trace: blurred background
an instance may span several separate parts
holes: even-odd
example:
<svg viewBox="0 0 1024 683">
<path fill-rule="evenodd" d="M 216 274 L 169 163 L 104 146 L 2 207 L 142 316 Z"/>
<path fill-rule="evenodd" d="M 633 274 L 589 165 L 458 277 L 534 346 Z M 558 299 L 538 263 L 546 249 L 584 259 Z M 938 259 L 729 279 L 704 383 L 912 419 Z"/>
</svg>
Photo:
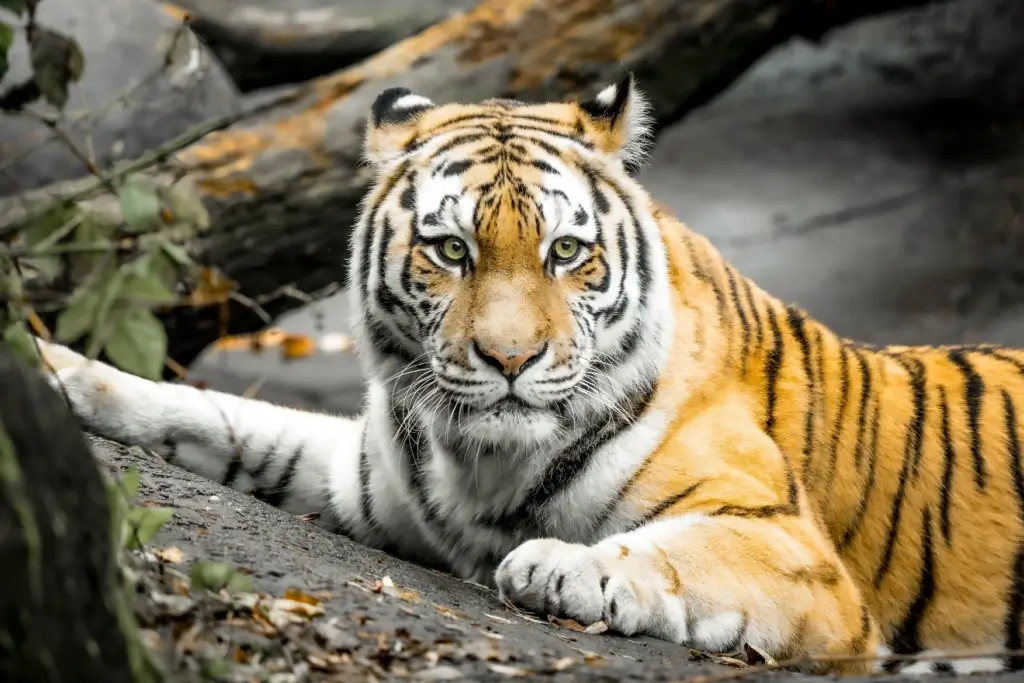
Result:
<svg viewBox="0 0 1024 683">
<path fill-rule="evenodd" d="M 1024 3 L 1019 0 L 950 0 L 886 12 L 848 23 L 817 41 L 794 37 L 770 49 L 726 89 L 662 130 L 640 178 L 650 192 L 693 228 L 707 235 L 740 271 L 777 296 L 799 304 L 841 334 L 874 343 L 947 343 L 984 341 L 1024 345 L 1024 230 L 1021 225 L 1024 193 Z M 183 0 L 173 6 L 127 0 L 44 0 L 52 21 L 79 35 L 90 62 L 86 78 L 77 90 L 101 102 L 141 68 L 158 36 L 151 16 L 170 26 L 179 12 L 193 12 L 193 27 L 213 68 L 194 84 L 160 106 L 108 123 L 122 157 L 129 158 L 197 121 L 267 102 L 292 84 L 341 69 L 435 23 L 472 8 L 476 2 L 261 0 Z M 207 349 L 190 367 L 190 377 L 214 387 L 286 403 L 349 413 L 357 410 L 364 385 L 354 355 L 320 352 L 292 361 L 277 354 Z M 347 333 L 347 312 L 344 291 L 276 317 L 273 324 L 296 334 Z M 36 154 L 20 158 L 20 170 L 6 163 L 3 193 L 9 194 L 76 175 L 67 162 Z M 34 131 L 0 124 L 1 160 Z M 86 32 L 97 13 L 104 14 L 103 31 Z M 663 88 L 660 82 L 645 83 L 641 73 L 640 87 Z M 440 100 L 445 93 L 423 92 Z"/>
</svg>

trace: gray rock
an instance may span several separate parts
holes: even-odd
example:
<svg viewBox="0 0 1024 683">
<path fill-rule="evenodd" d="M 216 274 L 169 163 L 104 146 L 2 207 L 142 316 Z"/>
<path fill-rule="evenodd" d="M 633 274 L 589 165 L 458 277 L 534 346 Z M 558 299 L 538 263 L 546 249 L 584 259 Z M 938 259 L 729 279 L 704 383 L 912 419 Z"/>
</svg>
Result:
<svg viewBox="0 0 1024 683">
<path fill-rule="evenodd" d="M 331 72 L 363 59 L 452 15 L 466 10 L 477 4 L 478 0 L 446 0 L 442 2 L 425 2 L 421 0 L 350 0 L 340 3 L 335 0 L 174 0 L 174 4 L 192 13 L 194 29 L 221 59 L 242 90 L 247 90 L 303 81 Z"/>
<path fill-rule="evenodd" d="M 101 168 L 113 162 L 134 157 L 169 140 L 202 121 L 236 112 L 240 103 L 239 94 L 219 63 L 191 32 L 181 28 L 180 22 L 155 4 L 131 0 L 45 0 L 39 4 L 38 24 L 77 39 L 86 59 L 83 79 L 71 87 L 62 125 L 79 148 L 87 152 Z M 10 195 L 58 181 L 87 175 L 87 169 L 42 123 L 22 116 L 0 115 L 0 196 Z M 11 51 L 12 67 L 0 88 L 27 80 L 31 74 L 24 32 L 19 31 Z M 30 108 L 51 116 L 58 112 L 41 101 Z M 167 54 L 174 54 L 169 67 L 163 68 Z"/>
</svg>

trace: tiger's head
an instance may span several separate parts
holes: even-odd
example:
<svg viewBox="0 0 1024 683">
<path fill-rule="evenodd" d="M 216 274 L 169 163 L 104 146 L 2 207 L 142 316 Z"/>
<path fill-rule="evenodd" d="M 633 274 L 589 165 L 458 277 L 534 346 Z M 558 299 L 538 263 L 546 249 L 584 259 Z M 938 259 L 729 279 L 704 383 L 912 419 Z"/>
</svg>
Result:
<svg viewBox="0 0 1024 683">
<path fill-rule="evenodd" d="M 527 104 L 506 100 L 440 105 L 400 87 L 383 91 L 373 104 L 367 125 L 364 156 L 376 175 L 353 236 L 350 287 L 361 351 L 370 381 L 436 417 L 446 418 L 457 433 L 480 444 L 533 446 L 567 437 L 581 419 L 608 417 L 632 393 L 651 386 L 664 358 L 671 327 L 665 253 L 648 196 L 627 171 L 641 160 L 650 135 L 646 103 L 629 76 L 588 101 Z"/>
</svg>

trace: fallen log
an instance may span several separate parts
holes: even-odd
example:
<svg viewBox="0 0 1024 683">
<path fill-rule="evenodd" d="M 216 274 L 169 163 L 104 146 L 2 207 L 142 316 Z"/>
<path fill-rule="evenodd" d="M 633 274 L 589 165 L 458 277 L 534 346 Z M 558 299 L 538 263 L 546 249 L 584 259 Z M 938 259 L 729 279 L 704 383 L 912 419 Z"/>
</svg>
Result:
<svg viewBox="0 0 1024 683">
<path fill-rule="evenodd" d="M 494 0 L 484 0 L 471 11 L 451 17 L 353 67 L 304 84 L 227 130 L 211 134 L 177 154 L 172 165 L 196 188 L 211 217 L 211 228 L 188 241 L 188 248 L 200 262 L 218 267 L 251 299 L 260 299 L 267 314 L 276 315 L 303 304 L 293 296 L 275 296 L 286 284 L 310 293 L 345 280 L 349 232 L 370 176 L 359 163 L 364 118 L 379 91 L 399 84 L 438 101 L 473 101 L 496 96 L 533 100 L 572 98 L 587 95 L 631 69 L 651 101 L 659 125 L 672 123 L 721 92 L 770 48 L 795 36 L 820 37 L 829 29 L 866 15 L 924 4 L 931 0 Z M 232 301 L 225 326 L 223 307 L 175 307 L 162 315 L 168 331 L 170 357 L 186 365 L 223 332 L 252 332 L 266 323 L 253 309 Z M 0 229 L 23 217 L 27 208 L 82 186 L 80 182 L 0 202 Z M 175 176 L 166 166 L 146 171 L 156 182 L 166 184 Z"/>
</svg>

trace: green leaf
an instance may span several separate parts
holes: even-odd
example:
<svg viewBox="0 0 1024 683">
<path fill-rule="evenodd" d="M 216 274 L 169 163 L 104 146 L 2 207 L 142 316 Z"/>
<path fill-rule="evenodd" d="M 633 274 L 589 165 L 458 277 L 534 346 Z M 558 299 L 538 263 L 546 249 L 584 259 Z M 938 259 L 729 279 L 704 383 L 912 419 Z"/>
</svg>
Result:
<svg viewBox="0 0 1024 683">
<path fill-rule="evenodd" d="M 144 378 L 155 380 L 160 380 L 167 351 L 167 337 L 162 322 L 148 310 L 137 308 L 123 308 L 115 311 L 109 335 L 104 346 L 104 351 L 113 363 L 121 369 Z"/>
<path fill-rule="evenodd" d="M 148 251 L 132 262 L 132 271 L 127 280 L 125 286 L 126 298 L 134 302 L 139 302 L 152 305 L 170 304 L 177 301 L 178 297 L 173 288 L 176 276 L 174 266 L 159 248 Z"/>
<path fill-rule="evenodd" d="M 163 189 L 161 193 L 170 214 L 171 220 L 175 223 L 183 224 L 193 227 L 200 232 L 210 228 L 210 216 L 198 193 L 186 185 L 176 184 Z"/>
<path fill-rule="evenodd" d="M 131 466 L 121 475 L 119 484 L 120 490 L 125 498 L 132 501 L 137 495 L 140 482 L 140 473 L 137 466 Z"/>
<path fill-rule="evenodd" d="M 100 293 L 100 298 L 96 308 L 93 325 L 86 351 L 87 357 L 95 359 L 102 348 L 110 332 L 110 322 L 109 317 L 114 305 L 122 293 L 126 277 L 128 273 L 126 266 L 121 267 L 110 271 L 98 282 L 94 286 Z"/>
<path fill-rule="evenodd" d="M 200 666 L 200 674 L 203 679 L 211 681 L 219 681 L 227 679 L 231 673 L 233 669 L 232 665 L 227 661 L 219 659 L 208 658 L 202 660 Z"/>
<path fill-rule="evenodd" d="M 74 232 L 73 244 L 94 245 L 111 241 L 115 235 L 118 225 L 95 214 L 85 211 L 81 212 L 81 220 Z M 69 265 L 69 275 L 73 283 L 82 283 L 90 278 L 98 276 L 97 270 L 102 264 L 113 265 L 113 259 L 108 260 L 109 252 L 101 251 L 84 251 L 67 254 Z"/>
<path fill-rule="evenodd" d="M 35 81 L 46 100 L 59 109 L 63 109 L 67 101 L 69 85 L 80 80 L 84 72 L 84 57 L 78 44 L 74 39 L 54 31 L 37 26 L 31 34 L 30 53 Z"/>
<path fill-rule="evenodd" d="M 3 334 L 3 341 L 15 355 L 32 368 L 39 367 L 39 360 L 36 347 L 32 336 L 27 329 L 23 321 L 17 320 L 8 325 Z"/>
<path fill-rule="evenodd" d="M 24 13 L 27 4 L 25 0 L 0 0 L 0 7 L 20 16 Z"/>
<path fill-rule="evenodd" d="M 124 221 L 128 230 L 134 233 L 141 233 L 151 231 L 159 225 L 161 208 L 160 200 L 154 188 L 135 178 L 128 178 L 118 191 Z"/>
<path fill-rule="evenodd" d="M 176 302 L 178 298 L 174 291 L 170 290 L 156 275 L 142 275 L 132 274 L 126 279 L 125 288 L 125 297 L 133 302 L 148 304 L 152 305 L 169 304 Z"/>
<path fill-rule="evenodd" d="M 218 591 L 223 588 L 227 588 L 229 592 L 244 592 L 251 591 L 251 582 L 248 576 L 238 570 L 229 563 L 210 561 L 196 561 L 189 572 L 193 588 L 206 589 L 213 591 Z"/>
<path fill-rule="evenodd" d="M 81 289 L 72 299 L 68 307 L 61 312 L 57 319 L 55 335 L 57 341 L 68 345 L 78 340 L 92 328 L 100 298 L 100 293 L 93 289 Z"/>
<path fill-rule="evenodd" d="M 174 509 L 166 507 L 148 507 L 134 506 L 128 509 L 125 519 L 127 539 L 126 546 L 130 548 L 140 548 L 150 541 L 163 526 L 170 520 L 174 513 Z"/>
<path fill-rule="evenodd" d="M 21 231 L 20 237 L 26 248 L 31 249 L 35 247 L 42 249 L 46 248 L 59 239 L 58 233 L 75 219 L 79 210 L 73 205 L 57 204 L 50 207 L 35 221 L 29 226 Z"/>
<path fill-rule="evenodd" d="M 161 243 L 161 249 L 174 261 L 181 266 L 188 267 L 194 265 L 194 262 L 185 249 L 179 245 L 168 242 Z"/>
<path fill-rule="evenodd" d="M 8 53 L 10 47 L 13 43 L 14 39 L 14 32 L 12 27 L 4 22 L 0 21 L 0 81 L 5 76 L 9 68 Z M 5 0 L 0 0 L 1 7 Z"/>
</svg>

